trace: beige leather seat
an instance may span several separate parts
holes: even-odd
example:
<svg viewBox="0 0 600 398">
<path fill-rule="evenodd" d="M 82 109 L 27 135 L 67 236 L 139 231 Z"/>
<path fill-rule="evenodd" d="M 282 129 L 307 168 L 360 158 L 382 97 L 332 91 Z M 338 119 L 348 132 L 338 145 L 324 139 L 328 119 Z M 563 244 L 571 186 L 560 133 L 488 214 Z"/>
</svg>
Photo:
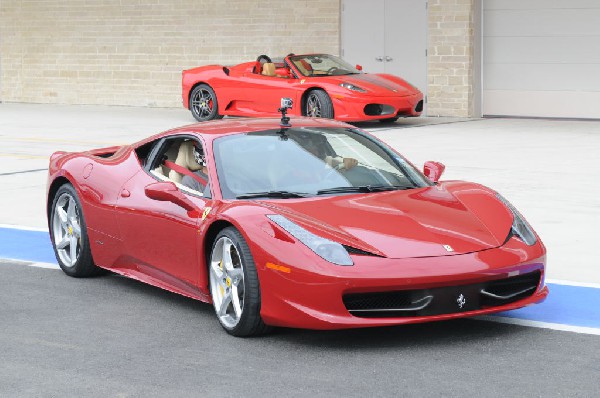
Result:
<svg viewBox="0 0 600 398">
<path fill-rule="evenodd" d="M 201 166 L 195 161 L 194 154 L 194 145 L 192 141 L 186 141 L 182 142 L 179 148 L 178 153 L 174 163 L 178 165 L 186 168 L 192 171 L 200 170 Z M 179 173 L 175 170 L 171 170 L 168 176 L 170 180 L 180 184 L 183 177 L 183 174 Z"/>
<path fill-rule="evenodd" d="M 274 63 L 264 63 L 262 67 L 262 75 L 274 77 L 276 76 L 276 68 Z"/>
</svg>

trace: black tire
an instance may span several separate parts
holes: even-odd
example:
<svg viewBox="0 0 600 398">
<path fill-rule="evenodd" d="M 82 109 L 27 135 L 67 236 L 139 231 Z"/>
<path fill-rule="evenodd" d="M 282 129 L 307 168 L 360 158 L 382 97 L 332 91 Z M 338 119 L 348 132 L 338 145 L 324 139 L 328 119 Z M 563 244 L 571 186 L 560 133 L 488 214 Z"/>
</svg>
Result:
<svg viewBox="0 0 600 398">
<path fill-rule="evenodd" d="M 189 108 L 193 116 L 197 121 L 201 122 L 221 118 L 223 117 L 218 114 L 218 104 L 217 97 L 213 89 L 208 84 L 200 84 L 193 89 L 190 95 L 189 102 Z"/>
<path fill-rule="evenodd" d="M 261 303 L 260 285 L 254 261 L 247 243 L 239 231 L 233 227 L 228 227 L 220 231 L 214 241 L 209 259 L 209 279 L 211 296 L 217 317 L 222 327 L 231 335 L 238 337 L 258 336 L 267 332 L 272 328 L 264 324 L 260 315 Z M 239 255 L 237 258 L 240 262 L 239 267 L 243 273 L 243 292 L 239 293 L 239 287 L 232 276 L 223 272 L 228 266 L 223 265 L 224 258 L 219 259 L 219 251 L 224 250 L 224 246 L 219 246 L 231 243 Z M 219 288 L 224 289 L 231 288 L 230 296 L 234 294 L 234 284 L 236 287 L 235 292 L 241 300 L 241 315 L 235 320 L 232 316 L 236 316 L 232 299 L 222 307 L 227 309 L 220 314 L 216 304 L 220 300 L 225 301 L 225 299 L 217 297 Z M 219 263 L 222 274 L 220 276 L 214 273 L 213 267 L 219 267 Z M 233 263 L 236 263 L 234 252 L 229 251 Z M 220 290 L 223 296 L 224 290 Z M 228 315 L 231 311 L 234 315 Z M 220 278 L 222 283 L 218 281 Z"/>
<path fill-rule="evenodd" d="M 391 117 L 393 118 L 379 119 L 379 123 L 380 122 L 384 124 L 388 124 L 396 122 L 399 118 L 400 117 Z"/>
<path fill-rule="evenodd" d="M 332 101 L 326 92 L 322 90 L 318 89 L 309 92 L 306 98 L 304 109 L 304 115 L 311 117 L 316 117 L 332 119 L 334 116 Z"/>
<path fill-rule="evenodd" d="M 52 244 L 58 264 L 67 275 L 74 277 L 88 277 L 102 274 L 106 272 L 95 265 L 92 257 L 86 225 L 80 200 L 74 187 L 70 184 L 64 184 L 57 191 L 53 199 L 49 215 L 49 231 Z M 63 215 L 62 219 L 58 212 Z M 71 261 L 74 256 L 75 261 Z"/>
</svg>

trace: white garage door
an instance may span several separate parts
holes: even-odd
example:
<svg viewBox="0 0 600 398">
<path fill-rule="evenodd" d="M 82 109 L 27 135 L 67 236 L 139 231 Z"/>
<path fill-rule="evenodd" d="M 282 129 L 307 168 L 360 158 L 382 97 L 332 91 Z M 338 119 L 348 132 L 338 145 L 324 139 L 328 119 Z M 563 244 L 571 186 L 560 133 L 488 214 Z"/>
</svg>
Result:
<svg viewBox="0 0 600 398">
<path fill-rule="evenodd" d="M 483 115 L 496 115 L 583 118 L 600 118 L 600 0 L 484 0 L 483 8 Z"/>
</svg>

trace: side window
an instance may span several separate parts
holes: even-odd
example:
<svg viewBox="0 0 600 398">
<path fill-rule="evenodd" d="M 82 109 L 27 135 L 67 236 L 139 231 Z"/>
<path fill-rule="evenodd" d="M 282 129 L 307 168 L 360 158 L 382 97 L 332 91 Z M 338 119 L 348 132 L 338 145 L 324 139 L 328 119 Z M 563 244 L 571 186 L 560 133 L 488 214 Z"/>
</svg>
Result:
<svg viewBox="0 0 600 398">
<path fill-rule="evenodd" d="M 202 143 L 196 139 L 191 137 L 174 137 L 166 140 L 155 157 L 150 173 L 158 179 L 164 181 L 171 181 L 175 183 L 177 187 L 185 193 L 197 196 L 210 197 L 210 187 L 207 168 L 206 159 L 203 148 Z"/>
</svg>

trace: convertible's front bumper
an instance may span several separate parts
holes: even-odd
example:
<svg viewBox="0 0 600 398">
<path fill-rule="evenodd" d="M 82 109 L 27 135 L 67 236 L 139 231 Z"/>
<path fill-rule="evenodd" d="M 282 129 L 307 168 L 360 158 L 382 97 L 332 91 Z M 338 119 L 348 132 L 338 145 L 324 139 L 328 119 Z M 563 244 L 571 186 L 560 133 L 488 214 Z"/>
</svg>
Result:
<svg viewBox="0 0 600 398">
<path fill-rule="evenodd" d="M 415 117 L 421 115 L 423 108 L 423 96 L 421 92 L 407 96 L 370 97 L 362 96 L 347 96 L 335 94 L 331 94 L 334 110 L 334 116 L 336 120 L 351 122 L 377 120 L 399 117 Z"/>
<path fill-rule="evenodd" d="M 418 323 L 487 314 L 514 309 L 543 301 L 549 292 L 544 283 L 545 265 L 544 247 L 539 244 L 524 250 L 522 243 L 509 241 L 505 246 L 474 253 L 450 256 L 404 259 L 393 259 L 353 255 L 354 266 L 345 267 L 339 266 L 326 270 L 320 265 L 314 267 L 322 272 L 308 271 L 308 267 L 297 268 L 289 264 L 281 264 L 285 268 L 289 268 L 290 272 L 281 272 L 277 269 L 263 267 L 260 273 L 262 300 L 261 316 L 269 325 L 316 329 L 337 329 Z"/>
</svg>

